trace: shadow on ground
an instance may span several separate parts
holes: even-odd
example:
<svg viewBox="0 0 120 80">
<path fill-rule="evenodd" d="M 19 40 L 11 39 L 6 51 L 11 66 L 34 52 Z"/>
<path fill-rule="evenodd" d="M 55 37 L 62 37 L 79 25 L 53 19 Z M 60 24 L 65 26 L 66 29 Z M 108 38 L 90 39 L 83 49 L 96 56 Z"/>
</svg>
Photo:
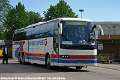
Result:
<svg viewBox="0 0 120 80">
<path fill-rule="evenodd" d="M 69 68 L 57 67 L 53 67 L 51 70 L 47 68 L 47 67 L 43 65 L 33 64 L 29 64 L 25 65 L 21 64 L 16 61 L 13 61 L 8 64 L 0 64 L 0 73 L 49 73 L 64 72 L 90 72 L 87 70 L 83 70 L 85 69 L 79 70 L 77 70 L 73 68 Z"/>
</svg>

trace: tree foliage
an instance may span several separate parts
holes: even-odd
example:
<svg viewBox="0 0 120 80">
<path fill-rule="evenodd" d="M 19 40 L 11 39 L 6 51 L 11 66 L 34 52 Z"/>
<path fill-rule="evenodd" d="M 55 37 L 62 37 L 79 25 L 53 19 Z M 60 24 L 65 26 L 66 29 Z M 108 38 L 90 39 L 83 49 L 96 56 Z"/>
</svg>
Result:
<svg viewBox="0 0 120 80">
<path fill-rule="evenodd" d="M 17 6 L 11 9 L 10 10 L 7 15 L 6 18 L 5 23 L 4 21 L 4 25 L 6 29 L 5 34 L 5 38 L 8 39 L 12 39 L 13 34 L 16 29 L 18 29 L 23 28 L 31 24 L 37 23 L 38 22 L 43 21 L 43 19 L 38 12 L 29 11 L 29 12 L 25 10 L 24 4 L 23 6 L 19 1 L 18 5 L 15 5 Z"/>
<path fill-rule="evenodd" d="M 0 29 L 0 40 L 3 40 L 4 38 L 4 31 L 2 27 L 3 27 L 1 24 Z"/>
<path fill-rule="evenodd" d="M 23 6 L 19 1 L 18 5 L 16 5 L 16 7 L 11 9 L 8 13 L 6 17 L 6 19 L 4 23 L 4 25 L 6 29 L 5 34 L 5 38 L 11 40 L 12 38 L 12 36 L 14 32 L 14 30 L 25 27 L 26 26 L 29 24 L 29 17 L 25 10 L 24 4 Z"/>
<path fill-rule="evenodd" d="M 44 13 L 43 13 L 45 17 L 44 16 L 45 21 L 57 18 L 70 17 L 74 18 L 72 17 L 77 17 L 79 16 L 75 14 L 72 10 L 72 7 L 71 9 L 69 5 L 66 4 L 68 3 L 63 0 L 59 0 L 59 4 L 58 2 L 55 6 L 51 5 L 50 6 L 49 10 L 48 8 L 46 12 L 45 10 Z"/>
<path fill-rule="evenodd" d="M 4 37 L 3 32 L 4 34 L 4 28 L 3 23 L 6 17 L 5 16 L 9 10 L 12 6 L 9 4 L 9 0 L 0 0 L 0 39 L 4 39 Z"/>
<path fill-rule="evenodd" d="M 29 11 L 28 13 L 27 11 L 29 18 L 29 24 L 32 24 L 37 23 L 41 21 L 43 21 L 43 19 L 39 13 L 37 12 Z"/>
<path fill-rule="evenodd" d="M 1 24 L 0 27 L 0 40 L 2 40 L 4 35 L 3 34 L 3 29 Z"/>
<path fill-rule="evenodd" d="M 3 22 L 5 18 L 5 13 L 6 15 L 9 10 L 11 6 L 9 3 L 9 0 L 0 0 L 0 22 Z"/>
</svg>

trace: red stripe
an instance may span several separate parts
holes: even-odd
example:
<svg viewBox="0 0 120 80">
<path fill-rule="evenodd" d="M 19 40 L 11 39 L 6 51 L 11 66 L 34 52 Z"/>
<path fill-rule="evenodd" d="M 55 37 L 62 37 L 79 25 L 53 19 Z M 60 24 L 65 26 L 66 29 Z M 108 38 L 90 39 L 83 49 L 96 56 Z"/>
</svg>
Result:
<svg viewBox="0 0 120 80">
<path fill-rule="evenodd" d="M 27 54 L 29 53 L 25 53 L 26 56 L 30 56 L 41 57 L 45 57 L 46 55 L 47 54 L 42 54 L 38 53 L 40 54 L 32 53 Z"/>
<path fill-rule="evenodd" d="M 91 59 L 91 55 L 90 57 L 90 55 L 69 55 L 69 58 L 62 58 L 65 59 Z M 51 54 L 51 58 L 59 58 L 57 57 L 61 58 L 63 57 L 56 55 L 58 54 Z M 92 59 L 96 59 L 94 58 L 92 58 Z"/>
<path fill-rule="evenodd" d="M 53 58 L 58 58 L 60 56 L 56 54 L 50 54 L 50 57 Z"/>
<path fill-rule="evenodd" d="M 56 58 L 69 59 L 94 59 L 96 58 L 91 58 L 91 56 L 89 55 L 69 55 L 69 58 L 63 58 L 56 54 L 50 54 L 51 59 L 52 58 Z M 42 57 L 46 57 L 46 54 L 38 53 L 40 54 L 32 53 L 27 54 L 29 53 L 25 53 L 26 56 L 31 56 Z"/>
<path fill-rule="evenodd" d="M 91 59 L 90 55 L 70 55 L 70 59 Z"/>
</svg>

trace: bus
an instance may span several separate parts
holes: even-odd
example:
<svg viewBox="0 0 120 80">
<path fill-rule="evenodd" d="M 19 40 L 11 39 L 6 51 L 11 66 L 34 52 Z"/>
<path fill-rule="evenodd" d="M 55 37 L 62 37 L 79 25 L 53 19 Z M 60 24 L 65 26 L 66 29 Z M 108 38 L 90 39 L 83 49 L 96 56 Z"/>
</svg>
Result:
<svg viewBox="0 0 120 80">
<path fill-rule="evenodd" d="M 46 65 L 46 67 L 50 69 L 54 66 L 69 67 L 74 67 L 77 69 L 82 69 L 82 67 L 87 66 L 93 66 L 97 65 L 97 43 L 96 39 L 97 39 L 96 35 L 98 35 L 98 31 L 100 31 L 100 34 L 103 35 L 103 31 L 101 26 L 99 25 L 93 25 L 91 20 L 87 19 L 73 18 L 58 18 L 56 19 L 50 20 L 45 22 L 41 22 L 26 26 L 25 28 L 18 29 L 14 31 L 13 38 L 13 58 L 18 60 L 20 63 L 24 64 L 28 63 L 28 62 L 32 64 L 36 63 L 37 64 L 41 64 Z"/>
<path fill-rule="evenodd" d="M 2 54 L 5 43 L 4 40 L 0 40 L 0 57 L 3 57 L 3 54 Z"/>
</svg>

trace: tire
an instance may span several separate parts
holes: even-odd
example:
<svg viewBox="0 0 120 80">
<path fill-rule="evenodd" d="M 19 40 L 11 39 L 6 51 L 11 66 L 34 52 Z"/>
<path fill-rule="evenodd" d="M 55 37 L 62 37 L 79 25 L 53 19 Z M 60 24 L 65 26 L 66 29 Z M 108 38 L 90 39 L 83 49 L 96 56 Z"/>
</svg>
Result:
<svg viewBox="0 0 120 80">
<path fill-rule="evenodd" d="M 80 69 L 81 71 L 82 67 L 83 66 L 76 66 L 76 69 Z"/>
<path fill-rule="evenodd" d="M 50 56 L 48 55 L 46 59 L 46 65 L 48 69 L 51 69 L 52 68 L 50 64 Z"/>
<path fill-rule="evenodd" d="M 26 64 L 25 60 L 25 56 L 23 54 L 22 56 L 22 64 L 26 65 L 24 64 Z"/>
<path fill-rule="evenodd" d="M 20 62 L 21 61 L 20 56 L 19 54 L 18 56 L 18 62 Z"/>
<path fill-rule="evenodd" d="M 21 57 L 20 53 L 18 57 L 18 63 L 19 61 L 21 65 L 22 64 Z"/>
</svg>

